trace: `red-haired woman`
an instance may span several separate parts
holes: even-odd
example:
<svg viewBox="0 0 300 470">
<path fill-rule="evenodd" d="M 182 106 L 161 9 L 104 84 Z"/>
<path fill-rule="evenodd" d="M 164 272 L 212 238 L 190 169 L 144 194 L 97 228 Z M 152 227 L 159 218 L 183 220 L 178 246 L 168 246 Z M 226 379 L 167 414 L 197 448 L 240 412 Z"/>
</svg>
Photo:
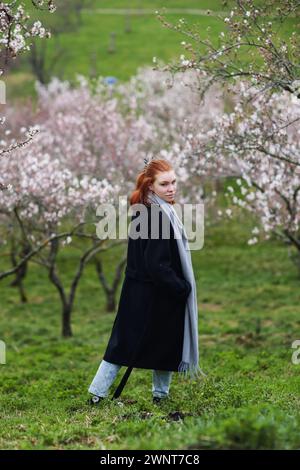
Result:
<svg viewBox="0 0 300 470">
<path fill-rule="evenodd" d="M 204 375 L 199 366 L 198 353 L 198 319 L 196 287 L 188 242 L 184 228 L 174 208 L 176 188 L 176 177 L 173 167 L 168 161 L 161 159 L 154 159 L 145 165 L 144 170 L 137 176 L 136 187 L 131 196 L 130 203 L 139 213 L 139 219 L 132 215 L 127 252 L 127 264 L 117 313 L 107 347 L 97 372 L 88 390 L 93 395 L 90 404 L 98 404 L 103 398 L 108 396 L 109 389 L 122 366 L 127 366 L 127 371 L 119 387 L 119 395 L 133 367 L 153 370 L 153 381 L 152 386 L 153 402 L 168 398 L 172 372 L 184 372 L 184 376 L 199 377 L 199 372 Z M 144 231 L 144 236 L 136 236 Z M 133 237 L 133 227 L 136 232 Z"/>
</svg>

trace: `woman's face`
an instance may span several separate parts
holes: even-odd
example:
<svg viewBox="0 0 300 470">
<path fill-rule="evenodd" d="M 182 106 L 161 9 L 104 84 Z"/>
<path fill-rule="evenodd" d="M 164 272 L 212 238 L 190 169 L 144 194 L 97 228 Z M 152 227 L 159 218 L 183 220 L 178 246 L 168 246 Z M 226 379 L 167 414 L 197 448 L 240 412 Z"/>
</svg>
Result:
<svg viewBox="0 0 300 470">
<path fill-rule="evenodd" d="M 160 172 L 157 174 L 154 183 L 149 186 L 150 189 L 163 199 L 168 202 L 172 202 L 174 200 L 176 191 L 176 178 L 174 170 L 169 170 L 171 171 Z"/>
</svg>

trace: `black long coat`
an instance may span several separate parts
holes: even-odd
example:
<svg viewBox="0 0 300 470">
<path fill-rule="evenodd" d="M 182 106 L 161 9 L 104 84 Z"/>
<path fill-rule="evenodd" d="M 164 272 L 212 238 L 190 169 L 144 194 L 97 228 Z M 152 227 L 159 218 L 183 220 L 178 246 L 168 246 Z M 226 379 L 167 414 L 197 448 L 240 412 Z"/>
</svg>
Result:
<svg viewBox="0 0 300 470">
<path fill-rule="evenodd" d="M 154 209 L 159 211 L 159 239 L 151 238 L 151 224 L 150 207 L 145 206 L 147 210 L 149 239 L 140 238 L 134 239 L 129 234 L 127 252 L 127 263 L 117 312 L 108 344 L 103 359 L 111 363 L 138 368 L 173 371 L 177 371 L 181 360 L 183 342 L 185 305 L 191 289 L 190 283 L 184 279 L 177 244 L 172 226 L 168 218 L 158 206 L 154 205 Z M 170 235 L 169 239 L 163 239 L 162 224 L 169 224 Z M 132 216 L 131 221 L 139 215 L 139 213 Z"/>
</svg>

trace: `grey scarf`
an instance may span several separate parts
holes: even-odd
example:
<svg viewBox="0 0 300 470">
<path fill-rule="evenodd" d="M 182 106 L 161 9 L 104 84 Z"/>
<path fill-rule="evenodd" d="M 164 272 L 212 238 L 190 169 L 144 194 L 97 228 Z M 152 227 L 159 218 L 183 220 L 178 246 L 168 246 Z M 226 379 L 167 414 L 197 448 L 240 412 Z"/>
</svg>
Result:
<svg viewBox="0 0 300 470">
<path fill-rule="evenodd" d="M 196 286 L 188 240 L 185 229 L 172 205 L 161 198 L 155 193 L 149 190 L 148 197 L 148 201 L 159 205 L 168 217 L 171 222 L 177 242 L 184 278 L 191 284 L 192 288 L 187 300 L 185 310 L 184 333 L 184 337 L 182 355 L 182 359 L 177 372 L 184 373 L 184 377 L 196 378 L 201 375 L 206 376 L 199 366 L 198 335 L 198 312 Z"/>
</svg>

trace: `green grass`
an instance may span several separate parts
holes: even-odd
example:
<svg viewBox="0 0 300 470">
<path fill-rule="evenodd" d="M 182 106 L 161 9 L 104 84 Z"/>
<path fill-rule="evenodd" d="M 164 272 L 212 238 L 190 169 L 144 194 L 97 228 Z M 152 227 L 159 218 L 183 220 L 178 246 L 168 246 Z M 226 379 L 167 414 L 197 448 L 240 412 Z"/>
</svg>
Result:
<svg viewBox="0 0 300 470">
<path fill-rule="evenodd" d="M 72 320 L 74 336 L 68 340 L 60 338 L 60 307 L 57 295 L 41 268 L 31 264 L 25 285 L 30 300 L 28 304 L 20 305 L 15 289 L 8 287 L 8 279 L 0 284 L 1 307 L 0 326 L 0 337 L 7 344 L 7 363 L 0 366 L 1 375 L 0 392 L 0 449 L 148 449 L 296 448 L 300 446 L 299 431 L 299 366 L 291 364 L 292 342 L 299 337 L 299 278 L 287 255 L 286 249 L 274 240 L 249 248 L 246 243 L 249 221 L 235 220 L 207 229 L 204 249 L 192 253 L 199 304 L 199 337 L 201 366 L 208 375 L 204 382 L 183 382 L 174 373 L 170 391 L 170 401 L 159 407 L 151 403 L 151 370 L 135 369 L 117 404 L 109 400 L 98 409 L 90 409 L 86 403 L 88 387 L 97 369 L 108 340 L 115 315 L 104 312 L 105 299 L 92 266 L 88 266 L 79 288 Z M 60 265 L 65 281 L 70 280 L 75 264 L 74 250 L 66 250 Z M 119 258 L 121 249 L 107 254 L 106 269 L 110 268 Z M 111 388 L 111 395 L 119 380 Z"/>
<path fill-rule="evenodd" d="M 120 80 L 126 80 L 136 72 L 138 68 L 144 65 L 151 65 L 154 57 L 166 62 L 178 56 L 183 52 L 180 42 L 184 39 L 181 35 L 164 28 L 154 15 L 132 16 L 131 21 L 132 32 L 125 32 L 125 17 L 118 15 L 107 15 L 83 13 L 83 26 L 75 33 L 66 33 L 61 35 L 60 42 L 64 52 L 62 58 L 55 63 L 52 70 L 52 75 L 59 75 L 66 79 L 72 79 L 77 73 L 89 75 L 93 66 L 97 74 L 105 76 L 110 75 L 116 76 Z M 210 25 L 214 35 L 222 31 L 222 24 L 218 19 L 210 17 L 192 17 L 191 20 L 205 30 Z M 47 62 L 51 61 L 57 49 L 57 45 L 54 38 L 47 41 Z M 108 50 L 111 33 L 115 33 L 115 52 L 111 54 Z M 25 54 L 21 66 L 21 70 L 30 71 Z M 176 22 L 182 16 L 178 15 L 172 15 L 172 21 Z"/>
<path fill-rule="evenodd" d="M 201 9 L 220 10 L 224 10 L 224 6 L 222 4 L 222 0 L 151 0 L 89 0 L 89 8 L 109 9 L 113 8 L 124 9 L 152 9 L 154 10 L 158 8 L 181 8 L 185 9 L 188 8 Z M 25 4 L 31 6 L 31 0 L 25 0 Z M 56 2 L 57 7 L 59 12 L 59 2 Z"/>
<path fill-rule="evenodd" d="M 50 72 L 50 76 L 58 76 L 63 79 L 73 80 L 77 74 L 100 76 L 116 76 L 120 81 L 128 80 L 141 66 L 152 65 L 153 56 L 166 63 L 178 58 L 181 53 L 187 54 L 180 44 L 182 40 L 187 40 L 186 36 L 163 27 L 155 15 L 155 10 L 166 6 L 172 8 L 178 7 L 208 9 L 219 11 L 224 9 L 220 0 L 202 1 L 191 0 L 184 2 L 179 0 L 159 1 L 154 2 L 144 1 L 123 2 L 119 0 L 113 1 L 94 2 L 94 8 L 137 8 L 141 6 L 145 8 L 153 8 L 153 15 L 133 15 L 130 20 L 131 32 L 125 32 L 126 20 L 124 15 L 104 14 L 93 12 L 93 7 L 82 13 L 82 24 L 78 30 L 60 35 L 59 42 L 62 48 L 63 54 L 58 59 L 53 60 L 58 49 L 58 44 L 55 37 L 49 40 L 42 40 L 47 43 L 46 61 L 48 65 L 53 62 Z M 35 78 L 32 74 L 28 62 L 28 54 L 24 54 L 18 61 L 6 78 L 7 88 L 7 102 L 21 97 L 35 96 L 34 84 Z M 220 32 L 224 30 L 224 24 L 215 16 L 186 15 L 187 23 L 198 25 L 203 37 L 217 38 Z M 37 17 L 51 30 L 51 26 L 59 21 L 59 10 L 55 14 L 32 12 L 32 18 Z M 295 29 L 296 20 L 292 18 L 286 22 L 280 33 L 284 36 Z M 167 14 L 166 18 L 175 24 L 184 14 Z M 111 54 L 108 50 L 111 39 L 111 33 L 115 33 L 115 52 Z M 245 61 L 249 59 L 248 50 L 240 49 L 241 59 Z"/>
<path fill-rule="evenodd" d="M 51 72 L 51 76 L 58 76 L 63 79 L 73 80 L 77 74 L 89 75 L 114 76 L 122 81 L 130 78 L 141 67 L 145 65 L 152 65 L 154 56 L 164 62 L 177 58 L 183 51 L 180 42 L 184 39 L 181 35 L 163 27 L 154 15 L 132 16 L 131 21 L 131 33 L 125 32 L 125 17 L 118 15 L 103 15 L 86 12 L 82 15 L 83 23 L 79 30 L 73 33 L 65 33 L 60 36 L 60 42 L 63 52 L 60 58 L 54 62 Z M 29 67 L 27 54 L 24 54 L 10 75 L 6 76 L 8 102 L 19 97 L 34 95 L 34 78 Z M 200 25 L 202 30 L 210 26 L 214 35 L 222 31 L 222 23 L 215 18 L 209 17 L 189 16 L 191 21 Z M 58 46 L 54 37 L 47 40 L 46 64 L 52 62 Z M 109 49 L 111 33 L 115 33 L 115 52 L 110 54 Z M 172 15 L 172 21 L 177 21 L 182 15 Z"/>
</svg>

